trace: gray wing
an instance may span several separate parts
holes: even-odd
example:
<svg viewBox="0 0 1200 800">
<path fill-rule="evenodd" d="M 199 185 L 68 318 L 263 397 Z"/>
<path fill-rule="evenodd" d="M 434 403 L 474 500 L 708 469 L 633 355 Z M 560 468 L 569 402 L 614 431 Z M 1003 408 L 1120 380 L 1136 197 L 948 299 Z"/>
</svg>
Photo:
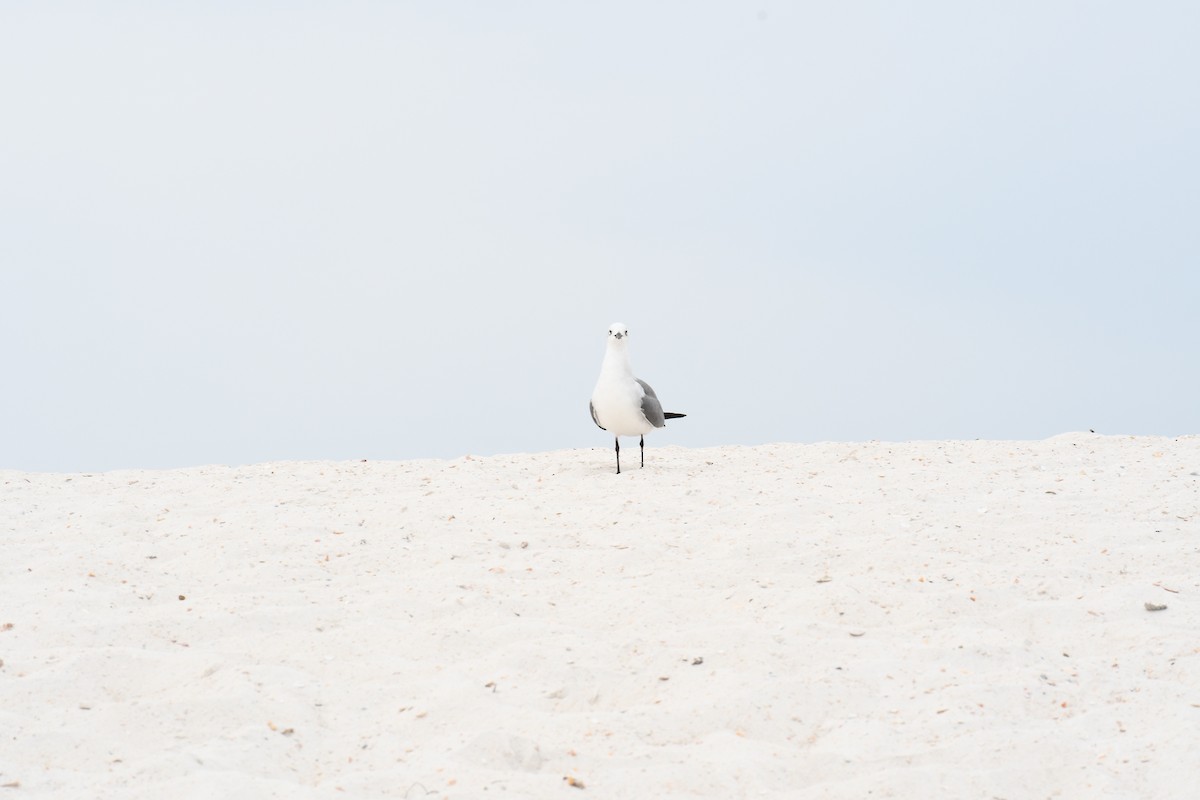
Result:
<svg viewBox="0 0 1200 800">
<path fill-rule="evenodd" d="M 655 427 L 665 427 L 665 422 L 664 413 L 661 404 L 652 388 L 645 382 L 640 379 L 636 379 L 643 389 L 645 393 L 642 402 L 642 411 L 646 419 Z"/>
<path fill-rule="evenodd" d="M 593 405 L 589 400 L 589 409 L 593 420 L 597 426 L 601 428 L 601 430 L 606 430 L 599 422 Z"/>
</svg>

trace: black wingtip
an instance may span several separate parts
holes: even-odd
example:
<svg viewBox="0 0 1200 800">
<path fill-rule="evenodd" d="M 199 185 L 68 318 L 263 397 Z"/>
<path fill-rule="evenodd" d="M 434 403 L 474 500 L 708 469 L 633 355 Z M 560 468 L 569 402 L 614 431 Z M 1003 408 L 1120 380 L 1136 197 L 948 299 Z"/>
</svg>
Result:
<svg viewBox="0 0 1200 800">
<path fill-rule="evenodd" d="M 668 412 L 664 412 L 664 419 L 669 419 L 682 418 L 688 416 L 682 413 Z"/>
</svg>

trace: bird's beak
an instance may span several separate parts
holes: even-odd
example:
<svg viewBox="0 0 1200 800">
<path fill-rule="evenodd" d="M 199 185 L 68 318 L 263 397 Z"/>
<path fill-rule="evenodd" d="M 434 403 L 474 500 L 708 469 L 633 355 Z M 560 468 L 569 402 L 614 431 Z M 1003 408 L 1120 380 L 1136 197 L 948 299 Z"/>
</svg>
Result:
<svg viewBox="0 0 1200 800">
<path fill-rule="evenodd" d="M 619 340 L 623 338 L 623 334 L 619 332 L 614 334 L 615 338 Z"/>
</svg>

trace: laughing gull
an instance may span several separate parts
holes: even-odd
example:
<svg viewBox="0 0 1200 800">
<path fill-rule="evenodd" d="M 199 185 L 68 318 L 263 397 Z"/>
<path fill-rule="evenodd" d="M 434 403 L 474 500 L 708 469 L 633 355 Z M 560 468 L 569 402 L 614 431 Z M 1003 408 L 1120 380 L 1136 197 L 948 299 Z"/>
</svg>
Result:
<svg viewBox="0 0 1200 800">
<path fill-rule="evenodd" d="M 628 330 L 624 324 L 614 323 L 608 330 L 607 348 L 600 374 L 589 405 L 593 421 L 603 430 L 607 430 L 614 435 L 617 463 L 617 474 L 620 474 L 619 436 L 639 436 L 643 468 L 644 464 L 644 434 L 656 428 L 665 427 L 665 420 L 687 416 L 680 413 L 664 412 L 655 392 L 646 382 L 636 378 L 632 371 L 628 351 Z"/>
</svg>

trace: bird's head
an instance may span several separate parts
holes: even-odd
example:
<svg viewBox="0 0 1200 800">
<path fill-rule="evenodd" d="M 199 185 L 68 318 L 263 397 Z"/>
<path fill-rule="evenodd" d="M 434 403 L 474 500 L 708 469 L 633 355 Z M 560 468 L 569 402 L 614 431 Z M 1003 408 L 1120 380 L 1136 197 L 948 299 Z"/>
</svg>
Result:
<svg viewBox="0 0 1200 800">
<path fill-rule="evenodd" d="M 609 342 L 623 343 L 629 334 L 627 327 L 622 323 L 613 323 L 608 330 L 608 338 Z"/>
</svg>

